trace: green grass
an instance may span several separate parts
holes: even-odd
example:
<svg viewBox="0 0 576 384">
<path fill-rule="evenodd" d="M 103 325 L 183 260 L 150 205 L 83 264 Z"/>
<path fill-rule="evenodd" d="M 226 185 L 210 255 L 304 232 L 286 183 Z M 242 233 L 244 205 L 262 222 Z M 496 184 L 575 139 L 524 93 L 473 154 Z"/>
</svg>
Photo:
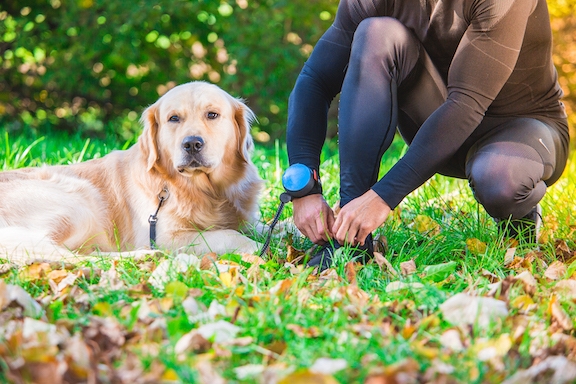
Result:
<svg viewBox="0 0 576 384">
<path fill-rule="evenodd" d="M 286 264 L 292 252 L 308 252 L 313 244 L 305 239 L 277 232 L 271 244 L 272 255 L 260 266 L 231 254 L 232 273 L 220 273 L 214 268 L 203 270 L 193 267 L 175 275 L 164 291 L 151 286 L 147 281 L 158 264 L 174 255 L 140 261 L 124 260 L 114 264 L 108 260 L 80 265 L 32 265 L 22 269 L 3 268 L 0 285 L 0 382 L 31 382 L 36 372 L 57 376 L 56 365 L 65 368 L 67 382 L 84 382 L 97 376 L 102 382 L 128 382 L 130 377 L 149 378 L 151 382 L 217 382 L 209 374 L 221 376 L 229 383 L 296 382 L 314 377 L 322 382 L 363 383 L 371 376 L 393 381 L 402 375 L 420 382 L 498 383 L 550 355 L 574 356 L 574 330 L 559 328 L 558 306 L 573 324 L 576 313 L 575 298 L 555 291 L 556 282 L 574 277 L 575 184 L 576 166 L 570 161 L 563 178 L 549 190 L 542 203 L 546 235 L 539 247 L 521 244 L 516 249 L 517 264 L 505 265 L 504 258 L 510 247 L 498 236 L 494 223 L 472 197 L 466 182 L 437 176 L 408 197 L 376 233 L 387 245 L 384 255 L 394 270 L 371 263 L 352 273 L 345 266 L 347 249 L 342 250 L 342 260 L 330 275 L 318 277 L 307 270 Z M 44 137 L 3 135 L 0 150 L 3 169 L 42 164 L 65 164 L 97 157 L 132 144 L 112 136 L 102 139 L 53 133 Z M 503 318 L 495 318 L 489 327 L 449 324 L 439 306 L 459 291 L 486 297 L 495 283 L 500 285 L 495 297 L 506 302 L 510 312 Z M 280 200 L 282 171 L 287 165 L 285 146 L 278 142 L 273 148 L 257 147 L 253 158 L 267 184 L 260 203 L 263 220 L 271 221 Z M 8 287 L 20 286 L 42 307 L 37 319 L 55 326 L 49 333 L 36 328 L 24 330 L 24 319 L 31 316 L 20 303 L 7 306 L 1 297 Z M 181 354 L 174 351 L 183 336 L 222 320 L 236 327 L 237 334 L 228 341 L 198 340 Z M 336 143 L 328 143 L 322 155 L 323 188 L 329 204 L 338 203 L 338 163 Z M 321 375 L 309 369 L 320 358 L 328 358 L 332 368 L 340 358 L 346 362 L 346 368 Z M 382 164 L 382 173 L 401 156 L 404 145 L 398 139 Z M 64 270 L 77 276 L 75 282 L 57 294 L 57 274 Z M 544 275 L 552 263 L 559 259 L 567 270 L 555 281 Z M 536 278 L 533 291 L 513 278 L 525 270 Z M 457 332 L 463 349 L 451 349 L 444 339 L 451 329 Z M 416 272 L 402 274 L 403 265 L 414 260 Z M 290 220 L 292 206 L 288 204 L 281 218 Z M 243 375 L 237 368 L 254 369 L 254 375 Z M 79 358 L 86 349 L 92 351 L 86 361 Z M 401 290 L 390 289 L 399 282 L 408 284 Z M 61 335 L 57 341 L 49 341 L 50 332 Z M 116 281 L 119 285 L 102 284 L 105 279 Z M 475 240 L 485 247 L 484 251 L 473 245 Z M 494 352 L 492 358 L 485 358 L 487 350 Z"/>
</svg>

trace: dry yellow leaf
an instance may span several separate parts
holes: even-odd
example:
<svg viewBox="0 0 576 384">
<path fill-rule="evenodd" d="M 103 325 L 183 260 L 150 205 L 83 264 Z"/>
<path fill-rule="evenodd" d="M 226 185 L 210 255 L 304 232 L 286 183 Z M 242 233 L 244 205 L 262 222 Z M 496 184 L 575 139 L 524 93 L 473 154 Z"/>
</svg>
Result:
<svg viewBox="0 0 576 384">
<path fill-rule="evenodd" d="M 295 263 L 303 259 L 305 255 L 305 251 L 300 250 L 295 248 L 291 245 L 288 245 L 287 250 L 287 254 L 286 261 L 290 263 Z"/>
<path fill-rule="evenodd" d="M 293 279 L 284 279 L 278 283 L 273 287 L 270 289 L 270 293 L 275 294 L 285 294 L 288 292 L 292 285 L 294 281 Z"/>
<path fill-rule="evenodd" d="M 22 280 L 27 281 L 36 281 L 46 277 L 52 270 L 48 263 L 34 263 L 20 270 L 19 276 Z"/>
<path fill-rule="evenodd" d="M 474 254 L 484 254 L 486 251 L 487 247 L 486 243 L 483 242 L 478 239 L 474 238 L 470 238 L 466 240 L 466 245 L 469 251 Z"/>
<path fill-rule="evenodd" d="M 491 339 L 479 342 L 473 347 L 473 350 L 476 351 L 478 359 L 482 361 L 486 361 L 491 360 L 495 358 L 500 358 L 507 355 L 513 345 L 512 340 L 509 334 L 501 334 L 497 339 Z"/>
<path fill-rule="evenodd" d="M 308 370 L 304 370 L 289 374 L 278 382 L 278 384 L 313 384 L 338 384 L 338 382 L 333 376 L 318 373 L 314 373 Z"/>
<path fill-rule="evenodd" d="M 265 264 L 265 261 L 260 257 L 256 255 L 245 253 L 243 253 L 242 256 L 242 261 L 253 265 L 261 265 Z"/>
<path fill-rule="evenodd" d="M 162 374 L 162 379 L 163 381 L 172 382 L 178 382 L 180 378 L 176 372 L 173 369 L 169 368 Z"/>
<path fill-rule="evenodd" d="M 401 331 L 401 336 L 405 339 L 407 340 L 408 339 L 417 331 L 418 327 L 415 326 L 415 325 L 408 323 L 403 327 L 403 328 Z"/>
<path fill-rule="evenodd" d="M 48 279 L 52 280 L 56 283 L 58 283 L 66 277 L 68 277 L 67 276 L 69 272 L 65 270 L 51 270 L 47 275 Z"/>
<path fill-rule="evenodd" d="M 521 295 L 517 297 L 509 304 L 513 307 L 523 312 L 527 312 L 531 310 L 536 308 L 536 305 L 533 300 L 529 295 Z"/>
<path fill-rule="evenodd" d="M 236 274 L 236 279 L 232 272 L 236 269 L 232 269 L 229 271 L 219 273 L 219 277 L 224 286 L 229 288 L 235 286 L 237 283 L 237 276 Z"/>
<path fill-rule="evenodd" d="M 417 215 L 414 219 L 413 224 L 413 228 L 419 232 L 423 234 L 427 234 L 434 235 L 438 234 L 440 232 L 440 228 L 439 224 L 430 217 L 425 215 Z"/>
<path fill-rule="evenodd" d="M 419 355 L 424 358 L 430 360 L 432 360 L 438 357 L 441 351 L 437 348 L 431 347 L 424 345 L 421 343 L 416 343 L 412 345 L 412 349 Z"/>
</svg>

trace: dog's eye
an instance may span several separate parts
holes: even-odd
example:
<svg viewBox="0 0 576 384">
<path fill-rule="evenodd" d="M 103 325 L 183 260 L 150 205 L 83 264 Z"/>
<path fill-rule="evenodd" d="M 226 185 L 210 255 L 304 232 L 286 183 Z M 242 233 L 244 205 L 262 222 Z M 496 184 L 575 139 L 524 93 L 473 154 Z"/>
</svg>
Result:
<svg viewBox="0 0 576 384">
<path fill-rule="evenodd" d="M 208 112 L 206 116 L 207 116 L 207 118 L 212 120 L 218 118 L 219 114 L 215 112 Z"/>
<path fill-rule="evenodd" d="M 180 120 L 179 116 L 175 115 L 174 115 L 170 117 L 169 120 L 171 122 L 179 122 Z"/>
</svg>

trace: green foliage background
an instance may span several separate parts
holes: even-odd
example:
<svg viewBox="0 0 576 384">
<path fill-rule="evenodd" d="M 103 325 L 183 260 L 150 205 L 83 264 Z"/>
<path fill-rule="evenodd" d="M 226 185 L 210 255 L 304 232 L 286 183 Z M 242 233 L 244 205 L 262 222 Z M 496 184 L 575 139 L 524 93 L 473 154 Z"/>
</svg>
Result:
<svg viewBox="0 0 576 384">
<path fill-rule="evenodd" d="M 284 135 L 288 96 L 299 71 L 319 37 L 333 20 L 338 0 L 187 0 L 165 1 L 140 0 L 132 1 L 86 0 L 3 0 L 0 7 L 0 122 L 8 132 L 19 132 L 24 126 L 40 132 L 49 127 L 71 131 L 82 130 L 89 133 L 116 133 L 127 139 L 139 130 L 138 119 L 140 112 L 173 85 L 192 80 L 207 80 L 218 84 L 234 95 L 245 99 L 259 117 L 254 131 L 257 141 L 269 142 Z M 569 112 L 576 106 L 576 5 L 574 0 L 550 0 L 549 4 L 555 36 L 555 59 Z"/>
</svg>

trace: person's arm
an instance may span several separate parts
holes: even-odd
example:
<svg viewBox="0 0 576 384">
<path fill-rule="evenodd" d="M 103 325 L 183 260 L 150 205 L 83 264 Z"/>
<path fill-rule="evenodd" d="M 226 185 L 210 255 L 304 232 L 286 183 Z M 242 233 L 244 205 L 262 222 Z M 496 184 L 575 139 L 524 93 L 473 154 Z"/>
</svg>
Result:
<svg viewBox="0 0 576 384">
<path fill-rule="evenodd" d="M 386 220 L 391 209 L 395 208 L 406 196 L 438 172 L 442 165 L 452 157 L 481 122 L 485 113 L 508 79 L 514 68 L 524 39 L 528 19 L 538 0 L 486 0 L 478 1 L 471 17 L 471 22 L 462 39 L 451 64 L 448 76 L 448 99 L 425 122 L 419 130 L 406 153 L 372 189 L 343 207 L 335 221 L 332 231 L 337 241 L 341 243 L 362 243 L 364 238 Z"/>
<path fill-rule="evenodd" d="M 326 31 L 315 47 L 310 57 L 303 67 L 290 96 L 288 110 L 287 137 L 286 135 L 289 164 L 301 163 L 319 172 L 321 150 L 326 137 L 328 110 L 333 99 L 340 92 L 349 60 L 352 40 L 355 29 L 362 19 L 377 14 L 372 0 L 344 0 L 340 2 L 334 24 Z M 294 199 L 293 203 L 295 223 L 302 233 L 312 241 L 321 244 L 329 241 L 332 237 L 331 228 L 334 222 L 334 213 L 320 194 Z"/>
<path fill-rule="evenodd" d="M 400 203 L 402 199 L 435 174 L 445 162 L 451 158 L 481 122 L 485 113 L 508 79 L 514 68 L 522 46 L 529 17 L 535 8 L 538 0 L 488 0 L 479 1 L 471 17 L 471 22 L 462 39 L 452 61 L 448 76 L 448 96 L 446 102 L 435 111 L 425 122 L 416 135 L 407 152 L 372 189 L 393 209 Z"/>
</svg>

